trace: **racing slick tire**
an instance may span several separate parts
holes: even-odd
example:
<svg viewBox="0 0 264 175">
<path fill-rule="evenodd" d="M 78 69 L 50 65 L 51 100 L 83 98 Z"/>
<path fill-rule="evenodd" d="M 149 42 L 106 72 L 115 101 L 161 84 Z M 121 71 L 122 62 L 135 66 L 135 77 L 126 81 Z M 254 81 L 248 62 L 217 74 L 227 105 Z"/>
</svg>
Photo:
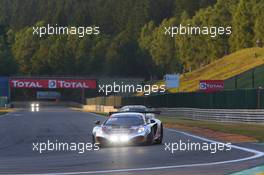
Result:
<svg viewBox="0 0 264 175">
<path fill-rule="evenodd" d="M 92 143 L 94 146 L 95 142 L 95 138 L 93 134 L 92 136 Z"/>
<path fill-rule="evenodd" d="M 157 140 L 156 143 L 158 144 L 162 144 L 163 138 L 163 125 L 161 124 L 160 136 Z"/>
<path fill-rule="evenodd" d="M 153 131 L 151 128 L 151 132 L 148 134 L 146 142 L 146 145 L 151 145 L 153 142 L 153 138 L 154 136 Z"/>
</svg>

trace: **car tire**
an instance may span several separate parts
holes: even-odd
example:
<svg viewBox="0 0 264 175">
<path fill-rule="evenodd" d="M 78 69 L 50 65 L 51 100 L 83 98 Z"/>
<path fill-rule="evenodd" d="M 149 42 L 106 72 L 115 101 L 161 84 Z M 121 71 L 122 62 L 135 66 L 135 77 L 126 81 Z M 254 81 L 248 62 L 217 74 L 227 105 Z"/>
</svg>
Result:
<svg viewBox="0 0 264 175">
<path fill-rule="evenodd" d="M 95 138 L 93 134 L 92 136 L 92 143 L 94 146 L 95 142 Z"/>
<path fill-rule="evenodd" d="M 161 123 L 160 136 L 157 140 L 156 143 L 158 144 L 162 144 L 163 138 L 163 125 Z"/>
<path fill-rule="evenodd" d="M 148 134 L 147 138 L 146 145 L 151 145 L 153 142 L 153 131 L 151 128 L 151 132 Z"/>
<path fill-rule="evenodd" d="M 99 147 L 102 148 L 106 147 L 106 145 L 102 143 L 101 144 L 100 142 Z"/>
</svg>

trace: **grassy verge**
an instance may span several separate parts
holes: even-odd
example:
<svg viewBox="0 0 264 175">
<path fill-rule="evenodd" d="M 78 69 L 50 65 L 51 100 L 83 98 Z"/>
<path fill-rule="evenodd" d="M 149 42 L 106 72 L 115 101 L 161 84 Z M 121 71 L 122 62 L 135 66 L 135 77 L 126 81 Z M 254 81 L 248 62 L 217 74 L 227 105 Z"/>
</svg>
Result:
<svg viewBox="0 0 264 175">
<path fill-rule="evenodd" d="M 185 119 L 177 117 L 173 118 L 168 117 L 164 116 L 160 116 L 159 118 L 165 125 L 166 126 L 172 128 L 177 128 L 189 131 L 196 131 L 200 129 L 201 129 L 201 132 L 205 132 L 212 131 L 215 136 L 218 133 L 225 133 L 227 134 L 222 134 L 222 137 L 228 137 L 228 134 L 233 134 L 233 136 L 238 135 L 243 136 L 254 139 L 257 141 L 263 142 L 264 140 L 264 125 L 262 124 L 251 124 L 231 123 L 225 123 L 209 121 L 201 121 Z M 209 133 L 204 133 L 205 135 Z M 225 138 L 222 139 L 225 140 Z"/>
</svg>

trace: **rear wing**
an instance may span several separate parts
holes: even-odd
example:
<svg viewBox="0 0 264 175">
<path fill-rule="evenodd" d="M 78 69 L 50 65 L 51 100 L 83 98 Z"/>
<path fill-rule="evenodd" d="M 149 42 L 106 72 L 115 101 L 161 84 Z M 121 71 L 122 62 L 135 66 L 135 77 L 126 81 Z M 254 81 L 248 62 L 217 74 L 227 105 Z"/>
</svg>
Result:
<svg viewBox="0 0 264 175">
<path fill-rule="evenodd" d="M 161 113 L 161 111 L 119 111 L 115 112 L 109 112 L 109 116 L 113 115 L 111 114 L 124 113 L 134 113 L 149 114 L 155 114 L 160 115 Z"/>
</svg>

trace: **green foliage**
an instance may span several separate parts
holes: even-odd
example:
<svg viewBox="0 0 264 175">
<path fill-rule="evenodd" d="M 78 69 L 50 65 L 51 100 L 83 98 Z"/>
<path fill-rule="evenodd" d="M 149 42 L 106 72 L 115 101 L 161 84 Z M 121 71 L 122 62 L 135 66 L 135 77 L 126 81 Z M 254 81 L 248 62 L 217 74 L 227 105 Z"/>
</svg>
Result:
<svg viewBox="0 0 264 175">
<path fill-rule="evenodd" d="M 9 45 L 6 40 L 6 36 L 4 35 L 0 35 L 0 75 L 6 75 L 15 74 L 16 72 L 16 65 L 13 56 L 11 54 Z"/>
<path fill-rule="evenodd" d="M 263 42 L 263 24 L 264 15 L 263 10 L 264 2 L 256 0 L 251 1 L 241 0 L 219 0 L 212 6 L 203 9 L 199 9 L 194 14 L 189 9 L 195 9 L 195 7 L 202 7 L 203 2 L 195 1 L 197 2 L 176 0 L 177 7 L 175 9 L 177 13 L 176 17 L 172 17 L 168 19 L 164 19 L 162 23 L 156 26 L 152 21 L 143 26 L 139 39 L 139 44 L 141 48 L 147 50 L 158 67 L 160 67 L 167 72 L 187 72 L 195 70 L 223 56 L 239 49 L 255 46 L 255 42 L 259 40 Z M 210 37 L 206 35 L 177 35 L 174 42 L 172 38 L 166 38 L 163 33 L 164 27 L 177 26 L 180 24 L 185 26 L 214 27 L 232 27 L 232 35 L 219 35 L 216 37 Z M 206 2 L 207 6 L 212 4 Z"/>
<path fill-rule="evenodd" d="M 143 27 L 140 36 L 139 40 L 139 44 L 142 49 L 147 50 L 150 54 L 156 66 L 159 66 L 163 74 L 167 72 L 179 72 L 180 70 L 180 61 L 177 55 L 177 50 L 176 46 L 175 41 L 174 39 L 168 36 L 164 35 L 165 30 L 164 27 L 173 25 L 177 24 L 177 22 L 176 18 L 172 18 L 168 20 L 166 19 L 164 20 L 159 27 L 155 28 L 153 21 L 150 22 Z"/>
<path fill-rule="evenodd" d="M 260 0 L 172 0 L 95 0 L 49 0 L 43 1 L 29 0 L 25 1 L 15 0 L 0 0 L 0 27 L 0 48 L 0 74 L 50 75 L 115 76 L 151 77 L 162 77 L 164 73 L 187 72 L 195 70 L 225 55 L 242 48 L 254 46 L 257 40 L 264 42 L 264 11 L 264 2 Z M 47 36 L 40 38 L 32 34 L 32 26 L 41 26 L 46 24 L 65 26 L 100 26 L 100 36 L 88 36 L 81 38 L 74 36 Z M 201 26 L 232 26 L 232 34 L 228 36 L 224 35 L 213 38 L 203 35 L 188 35 L 172 37 L 164 35 L 164 28 L 170 26 L 178 26 L 179 24 Z"/>
<path fill-rule="evenodd" d="M 231 49 L 233 51 L 238 50 L 238 49 L 251 47 L 253 46 L 254 30 L 253 32 L 254 22 L 254 13 L 253 8 L 256 3 L 255 0 L 251 1 L 244 0 L 240 0 L 237 9 L 234 14 L 232 23 L 233 29 L 233 34 L 231 38 L 230 37 Z"/>
<path fill-rule="evenodd" d="M 264 9 L 263 11 L 264 7 L 264 3 L 261 3 L 261 1 L 258 3 L 257 4 L 253 10 L 254 10 L 256 14 L 255 21 L 254 30 L 255 36 L 254 41 L 260 40 L 260 41 L 264 42 Z"/>
</svg>

